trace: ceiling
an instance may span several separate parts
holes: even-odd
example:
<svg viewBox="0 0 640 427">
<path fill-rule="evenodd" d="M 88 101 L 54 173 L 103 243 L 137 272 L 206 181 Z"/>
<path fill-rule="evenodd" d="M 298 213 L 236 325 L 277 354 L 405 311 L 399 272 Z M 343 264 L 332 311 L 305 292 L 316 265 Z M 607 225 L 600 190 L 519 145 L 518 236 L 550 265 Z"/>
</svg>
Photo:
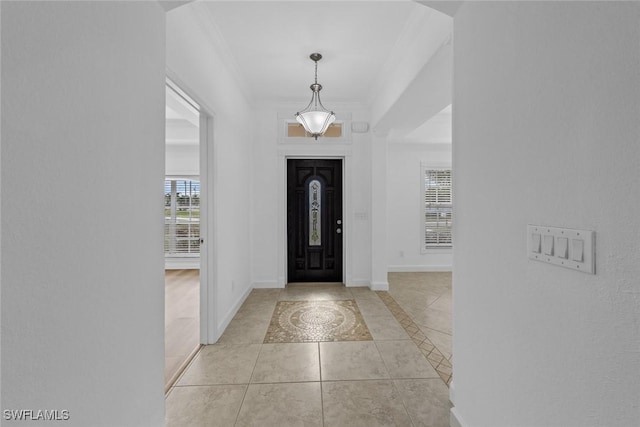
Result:
<svg viewBox="0 0 640 427">
<path fill-rule="evenodd" d="M 199 112 L 185 99 L 183 95 L 172 89 L 168 85 L 165 89 L 165 107 L 166 127 L 165 142 L 169 145 L 197 145 L 199 141 Z"/>
<path fill-rule="evenodd" d="M 314 64 L 308 55 L 317 51 L 324 56 L 318 65 L 318 82 L 323 85 L 322 100 L 329 108 L 335 103 L 355 103 L 370 104 L 378 86 L 394 63 L 393 52 L 409 41 L 406 32 L 417 23 L 424 25 L 432 13 L 440 13 L 410 0 L 375 1 L 214 1 L 195 1 L 185 7 L 192 7 L 221 39 L 231 66 L 236 69 L 252 101 L 258 103 L 299 103 L 302 109 L 311 97 L 310 85 L 314 78 Z"/>
</svg>

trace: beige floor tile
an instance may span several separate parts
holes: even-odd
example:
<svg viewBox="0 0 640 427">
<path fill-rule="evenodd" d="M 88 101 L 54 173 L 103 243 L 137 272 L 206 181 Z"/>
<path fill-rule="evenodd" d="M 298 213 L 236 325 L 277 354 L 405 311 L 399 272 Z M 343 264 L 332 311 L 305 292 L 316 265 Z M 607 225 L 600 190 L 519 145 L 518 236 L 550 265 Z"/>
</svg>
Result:
<svg viewBox="0 0 640 427">
<path fill-rule="evenodd" d="M 428 308 L 441 311 L 444 312 L 450 313 L 452 310 L 452 297 L 449 295 L 441 295 L 443 296 L 439 297 L 436 301 L 431 304 L 430 304 Z"/>
<path fill-rule="evenodd" d="M 282 291 L 278 299 L 281 301 L 314 301 L 337 300 L 342 300 L 353 299 L 351 292 L 345 287 L 337 287 L 333 286 L 327 287 L 317 286 L 319 287 L 308 287 L 310 288 L 299 287 L 287 288 Z"/>
<path fill-rule="evenodd" d="M 218 343 L 234 344 L 257 344 L 263 342 L 269 323 L 269 319 L 267 318 L 260 320 L 251 316 L 243 317 L 241 316 L 232 320 L 218 341 Z"/>
<path fill-rule="evenodd" d="M 401 288 L 399 289 L 389 290 L 389 293 L 398 303 L 408 305 L 416 305 L 425 308 L 436 301 L 441 297 L 441 293 L 432 292 L 425 289 L 419 289 L 411 288 L 405 289 Z"/>
<path fill-rule="evenodd" d="M 413 341 L 406 340 L 404 341 L 384 341 L 376 342 L 376 345 L 389 372 L 391 378 L 439 378 L 438 374 L 432 366 L 423 355 Z"/>
<path fill-rule="evenodd" d="M 181 386 L 186 385 L 244 384 L 249 383 L 261 346 L 261 344 L 216 344 L 203 347 L 179 380 L 177 384 Z"/>
<path fill-rule="evenodd" d="M 374 340 L 395 340 L 410 339 L 403 327 L 402 327 L 392 315 L 388 316 L 364 316 L 365 321 Z"/>
<path fill-rule="evenodd" d="M 253 289 L 247 298 L 245 302 L 258 301 L 276 301 L 283 289 L 277 288 L 271 289 Z"/>
<path fill-rule="evenodd" d="M 364 427 L 387 426 L 411 426 L 411 421 L 400 396 L 392 382 L 387 380 L 378 381 L 344 381 L 323 383 L 322 391 L 323 395 L 324 421 L 325 427 Z"/>
<path fill-rule="evenodd" d="M 394 382 L 404 402 L 406 408 L 413 422 L 413 425 L 417 427 L 449 427 L 450 408 L 449 399 L 449 390 L 445 384 L 439 379 L 419 379 L 417 380 L 395 380 Z"/>
<path fill-rule="evenodd" d="M 233 320 L 247 320 L 251 322 L 261 322 L 270 318 L 275 308 L 276 302 L 274 301 L 268 301 L 266 302 L 257 302 L 247 303 L 245 302 L 235 315 Z"/>
<path fill-rule="evenodd" d="M 233 426 L 235 422 L 245 393 L 246 385 L 223 385 L 221 386 L 199 386 L 175 387 L 166 399 L 166 427 L 190 427 L 213 426 Z"/>
<path fill-rule="evenodd" d="M 428 308 L 423 310 L 417 311 L 410 309 L 405 309 L 416 324 L 422 327 L 427 327 L 434 330 L 451 335 L 452 334 L 451 321 L 451 313 Z"/>
<path fill-rule="evenodd" d="M 353 296 L 356 300 L 361 299 L 379 299 L 379 298 L 376 293 L 369 288 L 367 287 L 350 287 L 348 288 Z"/>
<path fill-rule="evenodd" d="M 301 426 L 323 426 L 321 388 L 319 382 L 309 382 L 305 383 L 267 384 L 250 384 L 239 414 L 236 426 L 276 427 Z"/>
<path fill-rule="evenodd" d="M 326 342 L 320 343 L 320 351 L 321 377 L 323 381 L 332 380 L 382 379 L 390 378 L 387 370 L 376 346 L 372 341 L 354 341 L 350 342 Z"/>
<path fill-rule="evenodd" d="M 445 358 L 450 359 L 452 355 L 452 335 L 444 333 L 425 327 L 420 327 L 421 330 L 426 336 L 436 347 Z"/>
<path fill-rule="evenodd" d="M 387 316 L 391 314 L 391 313 L 385 304 L 379 299 L 361 299 L 356 302 L 361 311 L 363 315 L 372 316 Z"/>
<path fill-rule="evenodd" d="M 319 352 L 318 343 L 278 343 L 276 344 L 264 344 L 260 352 L 252 377 L 251 382 L 256 383 L 297 382 L 312 381 L 320 381 Z"/>
</svg>

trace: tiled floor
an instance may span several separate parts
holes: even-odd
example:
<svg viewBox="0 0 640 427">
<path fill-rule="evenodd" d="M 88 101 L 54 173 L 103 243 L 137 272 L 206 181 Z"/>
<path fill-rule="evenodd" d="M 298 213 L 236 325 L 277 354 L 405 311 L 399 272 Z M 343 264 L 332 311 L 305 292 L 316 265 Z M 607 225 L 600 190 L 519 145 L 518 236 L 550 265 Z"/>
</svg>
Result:
<svg viewBox="0 0 640 427">
<path fill-rule="evenodd" d="M 389 275 L 390 292 L 373 292 L 366 288 L 324 287 L 253 290 L 217 344 L 204 347 L 188 367 L 167 396 L 167 426 L 367 426 L 449 426 L 449 407 L 447 383 L 450 379 L 451 336 L 450 317 L 450 275 L 438 273 L 394 273 Z M 373 339 L 367 340 L 300 342 L 264 342 L 278 301 L 341 301 L 354 300 Z M 328 321 L 326 316 L 317 315 L 318 322 Z"/>
</svg>

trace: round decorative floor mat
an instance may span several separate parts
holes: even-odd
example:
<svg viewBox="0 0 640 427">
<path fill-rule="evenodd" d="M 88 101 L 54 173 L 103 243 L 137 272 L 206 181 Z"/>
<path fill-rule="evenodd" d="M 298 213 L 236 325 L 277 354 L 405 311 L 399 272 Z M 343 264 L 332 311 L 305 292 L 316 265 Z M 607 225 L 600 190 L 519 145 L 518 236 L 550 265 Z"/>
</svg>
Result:
<svg viewBox="0 0 640 427">
<path fill-rule="evenodd" d="M 372 337 L 354 300 L 340 300 L 336 301 L 281 301 L 277 304 L 266 335 L 264 341 L 266 343 L 300 342 L 337 341 L 349 341 L 372 340 Z"/>
</svg>

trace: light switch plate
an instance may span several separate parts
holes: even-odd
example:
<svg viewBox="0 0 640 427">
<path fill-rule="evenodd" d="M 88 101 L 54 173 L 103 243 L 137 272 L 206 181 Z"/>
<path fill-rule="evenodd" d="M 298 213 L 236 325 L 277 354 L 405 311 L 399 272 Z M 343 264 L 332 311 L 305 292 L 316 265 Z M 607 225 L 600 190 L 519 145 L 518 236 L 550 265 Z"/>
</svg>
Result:
<svg viewBox="0 0 640 427">
<path fill-rule="evenodd" d="M 591 274 L 595 274 L 595 231 L 532 225 L 527 225 L 527 255 L 531 259 L 564 267 Z M 535 246 L 533 239 L 536 234 L 541 236 L 543 249 L 542 253 L 537 253 L 532 250 Z M 544 245 L 545 240 L 547 241 L 552 238 L 556 245 L 556 249 L 550 254 L 545 254 Z M 582 247 L 582 258 L 574 251 L 578 251 Z M 566 250 L 564 248 L 565 242 L 568 243 Z"/>
</svg>

